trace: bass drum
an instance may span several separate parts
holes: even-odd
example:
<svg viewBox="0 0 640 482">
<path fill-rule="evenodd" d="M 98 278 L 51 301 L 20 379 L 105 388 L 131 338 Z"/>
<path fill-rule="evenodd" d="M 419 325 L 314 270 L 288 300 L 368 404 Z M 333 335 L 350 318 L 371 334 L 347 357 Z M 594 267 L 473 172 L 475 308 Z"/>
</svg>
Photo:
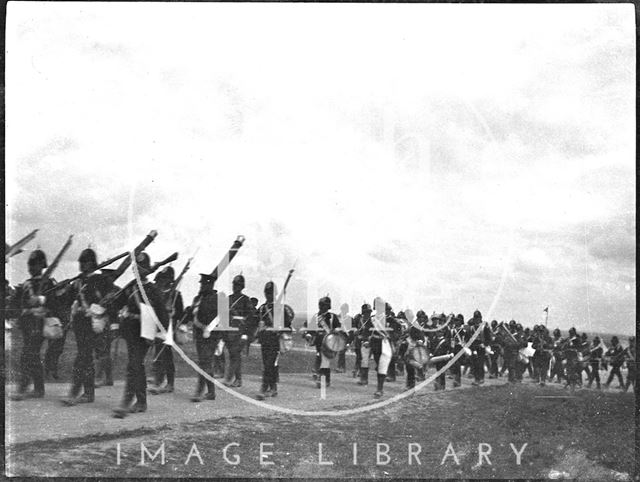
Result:
<svg viewBox="0 0 640 482">
<path fill-rule="evenodd" d="M 293 339 L 290 333 L 281 333 L 279 338 L 280 352 L 281 353 L 285 353 L 290 352 L 293 346 Z"/>
<path fill-rule="evenodd" d="M 323 355 L 327 358 L 331 359 L 335 357 L 337 353 L 345 349 L 346 347 L 346 339 L 343 334 L 339 333 L 330 333 L 324 337 L 322 342 L 321 351 Z"/>
<path fill-rule="evenodd" d="M 427 349 L 423 346 L 418 345 L 410 348 L 405 356 L 405 362 L 415 368 L 420 369 L 424 368 L 428 364 L 430 357 Z"/>
</svg>

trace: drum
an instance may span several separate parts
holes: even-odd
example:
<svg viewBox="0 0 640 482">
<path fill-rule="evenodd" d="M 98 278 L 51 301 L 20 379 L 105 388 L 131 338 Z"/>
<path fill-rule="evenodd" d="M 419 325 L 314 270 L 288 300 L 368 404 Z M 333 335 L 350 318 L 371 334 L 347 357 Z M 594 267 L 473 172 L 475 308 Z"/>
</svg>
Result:
<svg viewBox="0 0 640 482">
<path fill-rule="evenodd" d="M 327 358 L 331 359 L 335 357 L 337 353 L 345 349 L 346 345 L 346 339 L 343 334 L 339 333 L 330 333 L 323 338 L 322 344 L 321 351 L 323 355 Z"/>
<path fill-rule="evenodd" d="M 290 333 L 281 333 L 279 338 L 280 347 L 280 351 L 281 353 L 285 353 L 290 352 L 293 346 L 293 339 Z"/>
<path fill-rule="evenodd" d="M 54 317 L 48 317 L 44 319 L 43 336 L 47 339 L 55 340 L 62 338 L 63 334 L 63 328 L 61 323 L 59 319 Z"/>
<path fill-rule="evenodd" d="M 425 368 L 423 367 L 429 363 L 430 356 L 425 346 L 417 345 L 412 348 L 408 349 L 405 358 L 405 362 L 415 368 L 420 369 Z"/>
</svg>

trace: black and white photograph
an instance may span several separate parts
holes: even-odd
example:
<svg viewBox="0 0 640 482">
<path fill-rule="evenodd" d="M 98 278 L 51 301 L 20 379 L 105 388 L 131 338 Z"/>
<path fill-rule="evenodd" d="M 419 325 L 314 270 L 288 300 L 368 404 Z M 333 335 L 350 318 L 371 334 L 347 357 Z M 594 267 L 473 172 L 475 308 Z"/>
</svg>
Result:
<svg viewBox="0 0 640 482">
<path fill-rule="evenodd" d="M 10 1 L 5 8 L 4 108 L 5 283 L 3 288 L 5 477 L 275 479 L 463 479 L 638 480 L 636 426 L 636 9 L 633 3 L 564 4 L 388 3 L 61 2 Z"/>
</svg>

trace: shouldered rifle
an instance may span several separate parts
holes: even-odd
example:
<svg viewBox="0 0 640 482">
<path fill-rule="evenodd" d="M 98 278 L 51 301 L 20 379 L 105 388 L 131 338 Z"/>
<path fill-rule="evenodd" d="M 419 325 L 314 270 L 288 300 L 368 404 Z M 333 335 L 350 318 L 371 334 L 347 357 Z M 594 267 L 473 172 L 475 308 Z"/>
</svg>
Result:
<svg viewBox="0 0 640 482">
<path fill-rule="evenodd" d="M 117 291 L 106 295 L 100 303 L 100 305 L 105 306 L 111 303 L 118 297 L 137 282 L 135 278 L 127 283 L 124 287 Z M 162 266 L 174 261 L 178 258 L 178 254 L 179 253 L 175 252 L 164 260 L 156 263 L 151 267 L 147 275 L 151 274 Z"/>
<path fill-rule="evenodd" d="M 172 284 L 170 293 L 171 307 L 173 308 L 176 302 L 178 294 L 178 287 L 184 276 L 189 269 L 192 261 L 194 257 L 190 257 L 187 261 L 185 265 L 179 275 Z"/>
<path fill-rule="evenodd" d="M 52 291 L 56 291 L 60 290 L 64 288 L 68 285 L 79 279 L 87 274 L 90 274 L 103 268 L 124 257 L 130 253 L 128 252 L 124 252 L 103 262 L 99 264 L 93 269 L 87 273 L 83 273 L 79 274 L 75 277 L 64 280 L 57 284 L 53 287 L 45 291 L 43 294 L 46 294 Z"/>
<path fill-rule="evenodd" d="M 216 280 L 219 276 L 228 266 L 239 250 L 242 246 L 245 240 L 245 237 L 239 234 L 229 250 L 218 264 L 211 273 L 210 276 Z"/>
<path fill-rule="evenodd" d="M 38 294 L 41 294 L 43 287 L 46 283 L 51 277 L 54 271 L 57 267 L 62 257 L 70 247 L 72 243 L 73 235 L 70 235 L 66 242 L 63 246 L 60 251 L 42 275 L 38 290 Z"/>
<path fill-rule="evenodd" d="M 133 251 L 135 256 L 136 255 L 143 251 L 157 236 L 158 232 L 153 229 Z M 114 272 L 109 275 L 111 277 L 112 283 L 124 273 L 131 263 L 131 256 L 127 256 L 123 262 L 118 266 Z"/>
</svg>

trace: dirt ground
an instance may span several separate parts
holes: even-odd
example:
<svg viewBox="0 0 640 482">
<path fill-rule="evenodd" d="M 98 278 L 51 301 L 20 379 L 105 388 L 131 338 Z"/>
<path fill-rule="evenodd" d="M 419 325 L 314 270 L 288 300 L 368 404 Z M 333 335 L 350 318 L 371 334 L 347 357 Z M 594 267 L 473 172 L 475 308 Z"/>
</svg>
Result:
<svg viewBox="0 0 640 482">
<path fill-rule="evenodd" d="M 522 384 L 511 385 L 503 379 L 489 380 L 482 387 L 472 387 L 467 377 L 460 388 L 437 392 L 430 386 L 408 398 L 376 410 L 349 416 L 292 416 L 257 407 L 218 389 L 216 400 L 196 404 L 189 401 L 196 379 L 180 362 L 177 373 L 185 375 L 178 379 L 175 393 L 149 397 L 149 411 L 120 420 L 111 418 L 110 412 L 122 396 L 123 382 L 96 390 L 96 403 L 64 408 L 57 401 L 68 391 L 68 383 L 48 383 L 45 399 L 5 403 L 6 417 L 5 453 L 7 474 L 18 476 L 119 477 L 278 477 L 301 478 L 330 477 L 371 478 L 564 478 L 596 480 L 636 480 L 634 417 L 635 395 L 614 389 L 600 391 L 584 389 L 571 393 L 554 383 L 541 388 L 526 378 Z M 334 375 L 324 401 L 309 376 L 311 352 L 292 352 L 283 368 L 278 397 L 267 399 L 268 404 L 310 410 L 355 407 L 373 403 L 374 373 L 370 374 L 368 387 L 359 387 L 349 373 Z M 253 397 L 259 386 L 259 364 L 249 361 L 240 393 Z M 403 376 L 397 382 L 385 384 L 385 399 L 403 390 Z M 71 355 L 65 353 L 62 368 L 66 372 Z M 115 379 L 122 380 L 119 363 Z M 520 464 L 514 451 L 522 450 Z M 251 347 L 255 359 L 259 348 Z"/>
</svg>

